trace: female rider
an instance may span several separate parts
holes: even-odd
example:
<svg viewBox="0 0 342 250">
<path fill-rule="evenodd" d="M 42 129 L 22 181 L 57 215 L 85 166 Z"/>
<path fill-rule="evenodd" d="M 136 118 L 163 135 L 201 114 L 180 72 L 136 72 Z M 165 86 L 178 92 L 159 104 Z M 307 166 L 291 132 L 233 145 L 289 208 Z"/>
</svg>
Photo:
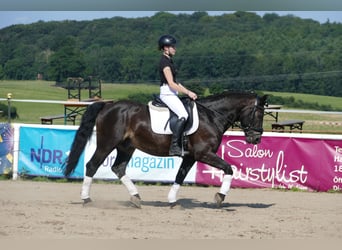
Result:
<svg viewBox="0 0 342 250">
<path fill-rule="evenodd" d="M 159 48 L 162 52 L 162 54 L 159 65 L 160 83 L 160 98 L 178 117 L 172 137 L 169 152 L 169 156 L 181 156 L 182 152 L 180 145 L 181 138 L 188 115 L 184 106 L 178 96 L 178 93 L 182 93 L 189 96 L 189 97 L 194 100 L 198 97 L 195 93 L 189 90 L 176 80 L 176 70 L 172 59 L 176 52 L 176 40 L 173 36 L 169 35 L 164 35 L 159 38 L 158 44 Z"/>
</svg>

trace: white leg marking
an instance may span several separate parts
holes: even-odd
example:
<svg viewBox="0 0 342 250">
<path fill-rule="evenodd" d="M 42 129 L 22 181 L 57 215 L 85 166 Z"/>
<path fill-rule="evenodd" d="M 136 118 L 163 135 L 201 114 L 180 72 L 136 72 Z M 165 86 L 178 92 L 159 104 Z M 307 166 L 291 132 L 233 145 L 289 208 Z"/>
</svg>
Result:
<svg viewBox="0 0 342 250">
<path fill-rule="evenodd" d="M 92 182 L 92 177 L 85 176 L 83 182 L 81 192 L 81 199 L 84 200 L 90 198 L 90 190 Z"/>
</svg>

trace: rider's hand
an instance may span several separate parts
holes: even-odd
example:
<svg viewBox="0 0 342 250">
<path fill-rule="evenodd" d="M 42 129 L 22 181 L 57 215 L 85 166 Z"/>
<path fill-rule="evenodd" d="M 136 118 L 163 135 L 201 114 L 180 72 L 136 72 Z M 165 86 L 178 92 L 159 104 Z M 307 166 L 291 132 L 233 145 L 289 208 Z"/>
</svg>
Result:
<svg viewBox="0 0 342 250">
<path fill-rule="evenodd" d="M 192 92 L 193 91 L 188 91 L 188 95 L 191 99 L 196 100 L 197 98 L 197 97 L 196 93 Z"/>
</svg>

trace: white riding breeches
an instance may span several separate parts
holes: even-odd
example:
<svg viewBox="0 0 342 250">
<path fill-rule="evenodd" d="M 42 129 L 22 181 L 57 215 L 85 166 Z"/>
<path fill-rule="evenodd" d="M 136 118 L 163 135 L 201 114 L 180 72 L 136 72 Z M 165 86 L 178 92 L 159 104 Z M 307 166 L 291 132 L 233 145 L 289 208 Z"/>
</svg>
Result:
<svg viewBox="0 0 342 250">
<path fill-rule="evenodd" d="M 160 87 L 160 98 L 178 117 L 178 119 L 185 118 L 187 121 L 188 117 L 188 114 L 183 104 L 179 98 L 177 92 L 173 90 L 167 85 L 164 85 Z"/>
</svg>

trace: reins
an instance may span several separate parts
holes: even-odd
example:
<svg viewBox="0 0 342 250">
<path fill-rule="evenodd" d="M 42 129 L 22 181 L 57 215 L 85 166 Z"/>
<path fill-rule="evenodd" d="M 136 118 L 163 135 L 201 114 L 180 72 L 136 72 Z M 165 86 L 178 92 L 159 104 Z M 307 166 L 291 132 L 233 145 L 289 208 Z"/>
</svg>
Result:
<svg viewBox="0 0 342 250">
<path fill-rule="evenodd" d="M 217 114 L 224 120 L 229 120 L 227 121 L 233 125 L 234 123 L 234 121 L 233 121 L 225 116 L 225 115 L 218 111 L 213 109 L 211 109 L 202 104 L 197 101 L 195 101 L 196 104 L 206 109 L 207 110 Z"/>
<path fill-rule="evenodd" d="M 245 132 L 247 132 L 250 130 L 257 131 L 255 132 L 263 133 L 263 129 L 261 128 L 256 128 L 251 125 L 254 123 L 255 117 L 255 113 L 258 107 L 259 108 L 263 110 L 264 110 L 264 107 L 259 107 L 258 104 L 259 96 L 256 96 L 256 98 L 254 106 L 252 111 L 251 118 L 249 124 L 245 127 L 244 127 L 240 124 L 238 124 L 238 127 Z M 209 108 L 202 104 L 197 101 L 195 101 L 197 105 L 198 105 L 210 111 L 219 115 L 222 119 L 227 120 L 232 125 L 236 122 L 230 119 L 220 112 L 216 110 L 212 109 Z"/>
</svg>

